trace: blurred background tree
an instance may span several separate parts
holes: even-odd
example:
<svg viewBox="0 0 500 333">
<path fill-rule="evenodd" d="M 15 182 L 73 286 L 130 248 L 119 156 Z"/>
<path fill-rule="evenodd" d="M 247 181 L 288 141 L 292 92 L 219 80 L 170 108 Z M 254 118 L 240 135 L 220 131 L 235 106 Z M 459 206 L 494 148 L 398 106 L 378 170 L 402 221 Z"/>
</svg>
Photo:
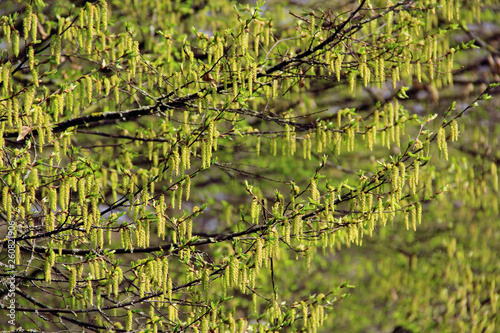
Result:
<svg viewBox="0 0 500 333">
<path fill-rule="evenodd" d="M 435 331 L 494 332 L 498 320 L 499 276 L 498 169 L 500 128 L 497 96 L 500 70 L 498 2 L 424 1 L 351 1 L 236 3 L 225 1 L 37 1 L 0 4 L 1 70 L 0 95 L 1 183 L 2 280 L 15 277 L 16 327 L 44 331 L 83 329 L 87 331 L 331 331 L 368 332 Z M 9 288 L 2 289 L 1 311 L 7 313 Z M 15 329 L 2 321 L 2 329 Z"/>
</svg>

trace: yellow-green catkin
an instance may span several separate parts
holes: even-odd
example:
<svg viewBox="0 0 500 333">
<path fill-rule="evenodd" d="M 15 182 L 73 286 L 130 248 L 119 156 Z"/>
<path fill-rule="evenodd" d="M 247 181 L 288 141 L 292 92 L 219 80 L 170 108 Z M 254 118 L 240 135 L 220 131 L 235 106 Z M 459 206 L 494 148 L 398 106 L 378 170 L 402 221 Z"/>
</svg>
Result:
<svg viewBox="0 0 500 333">
<path fill-rule="evenodd" d="M 264 260 L 264 254 L 263 249 L 264 243 L 261 237 L 257 237 L 257 238 L 255 242 L 255 265 L 256 275 L 258 275 L 260 271 L 260 269 Z"/>
<path fill-rule="evenodd" d="M 93 83 L 92 79 L 90 76 L 86 76 L 85 80 L 86 92 L 87 104 L 89 104 L 90 105 L 92 101 L 92 97 Z"/>
<path fill-rule="evenodd" d="M 312 144 L 310 134 L 306 134 L 304 137 L 303 144 L 303 158 L 306 159 L 310 160 L 311 158 L 311 152 Z"/>
<path fill-rule="evenodd" d="M 11 43 L 11 33 L 12 33 L 10 24 L 11 23 L 7 22 L 8 23 L 3 26 L 4 31 L 4 35 L 6 38 L 7 43 Z"/>
<path fill-rule="evenodd" d="M 422 206 L 420 202 L 418 202 L 417 205 L 417 220 L 418 224 L 421 224 L 422 220 Z"/>
<path fill-rule="evenodd" d="M 354 151 L 355 135 L 355 130 L 354 126 L 350 126 L 347 130 L 348 137 L 347 144 L 347 151 Z"/>
<path fill-rule="evenodd" d="M 396 194 L 399 190 L 399 184 L 400 186 L 399 179 L 399 168 L 395 165 L 392 166 L 391 179 L 391 191 L 393 195 L 397 195 Z M 390 208 L 393 209 L 394 209 L 394 207 Z"/>
<path fill-rule="evenodd" d="M 69 268 L 70 272 L 69 277 L 69 281 L 70 293 L 73 294 L 77 284 L 77 268 L 72 266 L 70 267 Z"/>
<path fill-rule="evenodd" d="M 456 49 L 452 48 L 450 49 L 450 53 L 448 57 L 448 64 L 447 62 L 448 68 L 447 67 L 448 74 L 448 84 L 452 86 L 453 84 L 453 72 L 454 56 L 455 50 Z"/>
<path fill-rule="evenodd" d="M 301 301 L 302 315 L 304 323 L 304 328 L 307 328 L 308 326 L 308 308 L 307 304 L 303 301 Z"/>
<path fill-rule="evenodd" d="M 294 237 L 299 237 L 302 233 L 302 219 L 300 215 L 298 214 L 296 215 L 295 215 L 292 221 L 292 230 Z"/>
<path fill-rule="evenodd" d="M 86 290 L 85 288 L 86 301 L 91 305 L 95 304 L 94 303 L 93 301 L 94 295 L 93 295 L 94 293 L 92 283 L 92 282 L 89 278 L 89 280 L 87 283 Z"/>
<path fill-rule="evenodd" d="M 456 141 L 458 140 L 459 130 L 458 126 L 458 122 L 454 119 L 450 124 L 451 134 L 451 139 L 452 141 Z"/>
<path fill-rule="evenodd" d="M 35 58 L 34 48 L 31 46 L 29 46 L 28 51 L 28 57 L 30 70 L 32 71 L 34 70 Z"/>
<path fill-rule="evenodd" d="M 442 152 L 443 153 L 446 160 L 448 160 L 448 149 L 446 139 L 445 129 L 442 127 L 440 127 L 437 134 L 438 147 L 441 153 Z"/>
<path fill-rule="evenodd" d="M 368 129 L 367 128 L 366 140 L 368 148 L 371 151 L 373 151 L 373 146 L 375 142 L 376 138 L 376 130 L 375 126 L 373 126 Z"/>
<path fill-rule="evenodd" d="M 341 77 L 341 68 L 342 64 L 343 56 L 339 55 L 338 54 L 335 60 L 335 73 L 337 81 L 340 81 Z"/>
<path fill-rule="evenodd" d="M 499 182 L 498 175 L 497 166 L 495 162 L 492 162 L 490 166 L 491 178 L 491 182 L 493 186 L 495 192 L 498 192 L 499 190 Z"/>
<path fill-rule="evenodd" d="M 411 217 L 412 227 L 414 231 L 416 231 L 417 219 L 418 215 L 417 213 L 417 209 L 415 206 L 414 208 L 411 212 Z"/>
<path fill-rule="evenodd" d="M 133 314 L 132 311 L 128 310 L 127 312 L 126 327 L 126 331 L 132 331 L 133 318 Z"/>
<path fill-rule="evenodd" d="M 317 183 L 315 178 L 311 179 L 311 197 L 313 201 L 319 203 L 320 195 L 320 193 L 317 187 Z"/>
<path fill-rule="evenodd" d="M 49 250 L 49 253 L 46 254 L 45 262 L 44 267 L 44 273 L 45 281 L 47 282 L 51 282 L 51 278 L 52 262 L 52 258 L 54 255 L 54 254 L 53 250 Z"/>
<path fill-rule="evenodd" d="M 19 47 L 20 35 L 18 31 L 13 31 L 12 36 L 12 50 L 16 58 L 19 54 Z"/>
<path fill-rule="evenodd" d="M 259 216 L 261 209 L 261 207 L 259 202 L 257 199 L 253 199 L 255 200 L 252 200 L 251 213 L 251 220 L 253 224 L 258 224 L 259 222 Z"/>
<path fill-rule="evenodd" d="M 349 88 L 351 93 L 354 92 L 355 86 L 356 74 L 355 72 L 351 72 L 349 75 Z"/>
<path fill-rule="evenodd" d="M 55 61 L 56 65 L 59 65 L 60 64 L 61 52 L 61 39 L 59 35 L 58 34 L 54 34 L 51 38 L 51 55 L 54 56 Z"/>
<path fill-rule="evenodd" d="M 23 20 L 23 26 L 24 28 L 23 35 L 25 39 L 28 39 L 29 34 L 32 27 L 32 21 L 31 23 L 32 17 L 32 9 L 31 5 L 28 4 L 26 7 L 25 14 L 26 15 L 24 19 Z"/>
<path fill-rule="evenodd" d="M 399 67 L 396 66 L 393 70 L 392 77 L 393 88 L 396 89 L 397 85 L 397 84 L 400 80 L 400 71 Z"/>
</svg>

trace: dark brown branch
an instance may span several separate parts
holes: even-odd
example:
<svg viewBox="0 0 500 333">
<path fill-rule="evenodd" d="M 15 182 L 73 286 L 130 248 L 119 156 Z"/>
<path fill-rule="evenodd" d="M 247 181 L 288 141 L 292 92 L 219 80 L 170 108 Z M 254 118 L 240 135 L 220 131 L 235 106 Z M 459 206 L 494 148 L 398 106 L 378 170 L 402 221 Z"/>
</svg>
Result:
<svg viewBox="0 0 500 333">
<path fill-rule="evenodd" d="M 155 105 L 143 107 L 125 111 L 107 112 L 99 114 L 93 114 L 81 117 L 71 119 L 55 124 L 52 129 L 52 133 L 59 133 L 76 126 L 94 127 L 100 125 L 99 122 L 106 120 L 121 120 L 126 121 L 135 119 L 142 116 L 154 114 L 156 110 L 161 111 L 165 111 L 170 109 L 185 108 L 189 102 L 197 99 L 200 93 L 207 92 L 209 88 L 203 88 L 198 92 L 166 102 L 161 102 L 161 97 Z M 348 19 L 337 27 L 334 33 L 324 41 L 316 46 L 299 54 L 292 59 L 283 61 L 265 71 L 265 73 L 258 73 L 257 78 L 262 77 L 281 70 L 290 64 L 303 59 L 308 56 L 322 49 L 327 45 L 335 40 L 344 28 L 361 9 L 367 0 L 363 0 L 356 10 L 352 12 Z M 18 135 L 17 131 L 6 131 L 3 138 L 16 138 Z M 348 29 L 350 32 L 355 31 L 360 28 L 359 24 Z M 224 85 L 220 85 L 216 87 L 218 92 L 224 90 Z M 36 136 L 38 134 L 36 129 L 33 129 L 32 134 Z M 229 88 L 232 84 L 227 85 Z"/>
<path fill-rule="evenodd" d="M 362 8 L 367 0 L 363 0 L 360 4 L 357 9 L 353 11 L 347 20 L 346 20 L 335 29 L 335 32 L 324 41 L 316 46 L 305 51 L 297 55 L 291 59 L 282 62 L 266 70 L 265 74 L 268 75 L 281 70 L 288 65 L 300 60 L 322 49 L 327 45 L 334 41 L 349 22 L 351 22 L 354 17 Z M 259 74 L 257 78 L 264 76 L 264 74 Z"/>
<path fill-rule="evenodd" d="M 59 311 L 63 309 L 53 309 L 38 301 L 18 288 L 16 288 L 16 293 L 18 294 L 38 307 L 40 308 L 35 309 L 18 309 L 21 311 L 25 311 L 41 313 L 41 312 L 52 313 L 56 315 L 60 318 L 68 321 L 86 329 L 97 332 L 106 328 L 106 327 L 96 325 L 89 322 L 83 322 L 74 318 L 59 314 L 60 312 L 75 313 L 71 310 Z M 116 330 L 118 331 L 125 332 L 125 330 Z"/>
</svg>

